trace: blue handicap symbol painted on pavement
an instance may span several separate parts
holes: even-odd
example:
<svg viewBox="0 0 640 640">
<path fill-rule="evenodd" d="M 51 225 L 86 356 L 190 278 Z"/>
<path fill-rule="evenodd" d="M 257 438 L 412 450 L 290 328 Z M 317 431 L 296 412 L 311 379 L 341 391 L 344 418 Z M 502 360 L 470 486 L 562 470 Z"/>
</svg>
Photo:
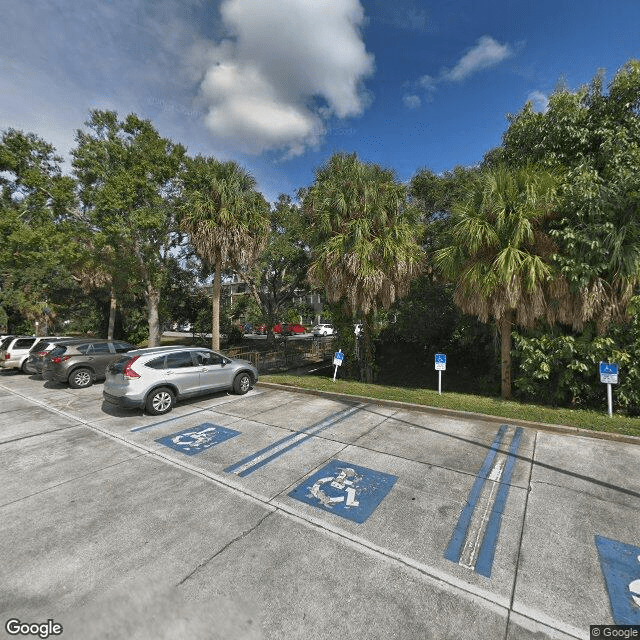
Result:
<svg viewBox="0 0 640 640">
<path fill-rule="evenodd" d="M 188 455 L 194 455 L 206 450 L 228 439 L 240 434 L 240 432 L 209 423 L 205 423 L 155 440 L 157 442 Z"/>
<path fill-rule="evenodd" d="M 640 624 L 640 547 L 635 546 L 596 535 L 595 540 L 600 562 L 601 569 L 604 576 L 609 596 L 614 623 L 618 625 L 633 625 Z"/>
<path fill-rule="evenodd" d="M 358 523 L 363 523 L 379 505 L 395 484 L 397 476 L 375 471 L 367 468 L 338 460 L 334 460 L 307 479 L 288 494 L 292 497 L 308 504 Z"/>
</svg>

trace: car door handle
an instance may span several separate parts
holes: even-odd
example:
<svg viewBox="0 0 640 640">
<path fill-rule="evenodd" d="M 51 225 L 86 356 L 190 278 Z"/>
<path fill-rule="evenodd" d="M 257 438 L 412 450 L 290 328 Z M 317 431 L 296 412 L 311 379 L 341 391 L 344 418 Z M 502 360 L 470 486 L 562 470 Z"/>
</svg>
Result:
<svg viewBox="0 0 640 640">
<path fill-rule="evenodd" d="M 168 375 L 173 375 L 173 371 L 171 370 L 166 370 L 165 373 L 165 375 L 170 376 Z"/>
</svg>

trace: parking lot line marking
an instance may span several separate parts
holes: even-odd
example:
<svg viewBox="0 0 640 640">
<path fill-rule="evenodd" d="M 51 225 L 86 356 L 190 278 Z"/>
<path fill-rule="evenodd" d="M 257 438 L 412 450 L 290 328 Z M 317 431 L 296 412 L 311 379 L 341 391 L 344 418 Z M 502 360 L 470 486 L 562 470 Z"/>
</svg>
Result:
<svg viewBox="0 0 640 640">
<path fill-rule="evenodd" d="M 475 567 L 475 572 L 486 577 L 490 577 L 503 514 L 510 487 L 511 478 L 516 460 L 516 456 L 524 429 L 518 426 L 513 437 L 502 477 L 489 519 L 482 544 Z"/>
<path fill-rule="evenodd" d="M 228 402 L 233 400 L 234 398 L 230 398 L 230 399 L 212 406 L 201 409 L 185 414 L 175 416 L 171 418 L 147 425 L 137 427 L 130 429 L 130 432 L 137 432 L 141 431 L 165 424 L 173 421 L 192 416 L 203 412 L 213 410 L 217 407 Z M 260 395 L 265 392 L 261 391 L 251 395 Z"/>
<path fill-rule="evenodd" d="M 504 458 L 501 456 L 497 456 L 488 478 L 489 480 L 493 481 L 488 492 L 485 484 L 478 503 L 483 502 L 484 508 L 480 517 L 476 512 L 472 519 L 465 543 L 459 562 L 460 565 L 473 570 L 477 561 L 478 554 L 486 528 L 490 510 L 493 503 L 495 490 L 502 474 L 504 466 Z"/>
<path fill-rule="evenodd" d="M 501 425 L 480 469 L 477 475 L 471 490 L 466 504 L 460 516 L 444 555 L 445 558 L 453 562 L 459 563 L 464 544 L 475 508 L 487 478 L 488 474 L 505 433 L 508 428 L 506 424 Z"/>
<path fill-rule="evenodd" d="M 319 422 L 305 429 L 289 435 L 231 465 L 224 469 L 225 472 L 234 473 L 242 477 L 248 475 L 254 471 L 331 426 L 345 419 L 361 409 L 365 404 L 361 404 L 336 412 Z"/>
</svg>

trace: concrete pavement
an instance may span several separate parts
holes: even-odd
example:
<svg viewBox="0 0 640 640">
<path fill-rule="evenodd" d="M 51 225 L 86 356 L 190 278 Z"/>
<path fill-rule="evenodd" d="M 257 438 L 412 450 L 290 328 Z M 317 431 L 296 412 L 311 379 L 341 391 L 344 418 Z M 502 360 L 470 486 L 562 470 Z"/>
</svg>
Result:
<svg viewBox="0 0 640 640">
<path fill-rule="evenodd" d="M 631 587 L 640 572 L 640 498 L 640 445 L 542 431 L 517 425 L 439 415 L 354 400 L 323 397 L 259 386 L 243 397 L 221 393 L 179 404 L 171 414 L 159 417 L 111 409 L 101 401 L 102 384 L 79 391 L 23 375 L 2 372 L 0 386 L 0 637 L 10 637 L 5 621 L 62 624 L 62 638 L 406 638 L 519 640 L 589 638 L 589 624 L 640 623 L 640 610 Z"/>
</svg>

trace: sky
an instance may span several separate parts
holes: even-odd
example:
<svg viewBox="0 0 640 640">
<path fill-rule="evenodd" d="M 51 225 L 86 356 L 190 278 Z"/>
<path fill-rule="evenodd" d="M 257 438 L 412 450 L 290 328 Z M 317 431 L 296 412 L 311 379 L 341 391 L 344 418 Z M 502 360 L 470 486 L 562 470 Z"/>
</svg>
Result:
<svg viewBox="0 0 640 640">
<path fill-rule="evenodd" d="M 55 146 L 70 172 L 70 152 L 92 109 L 114 109 L 122 119 L 131 112 L 151 121 L 161 135 L 187 147 L 188 153 L 236 161 L 255 177 L 260 191 L 271 201 L 312 184 L 316 170 L 335 152 L 356 152 L 360 159 L 394 169 L 399 180 L 407 181 L 422 167 L 437 172 L 478 163 L 486 152 L 499 145 L 508 123 L 506 115 L 517 113 L 528 100 L 543 111 L 549 95 L 561 84 L 575 91 L 602 69 L 608 82 L 630 58 L 640 58 L 640 0 L 432 0 L 28 0 L 3 0 L 0 27 L 0 131 L 11 128 L 34 133 Z"/>
</svg>

